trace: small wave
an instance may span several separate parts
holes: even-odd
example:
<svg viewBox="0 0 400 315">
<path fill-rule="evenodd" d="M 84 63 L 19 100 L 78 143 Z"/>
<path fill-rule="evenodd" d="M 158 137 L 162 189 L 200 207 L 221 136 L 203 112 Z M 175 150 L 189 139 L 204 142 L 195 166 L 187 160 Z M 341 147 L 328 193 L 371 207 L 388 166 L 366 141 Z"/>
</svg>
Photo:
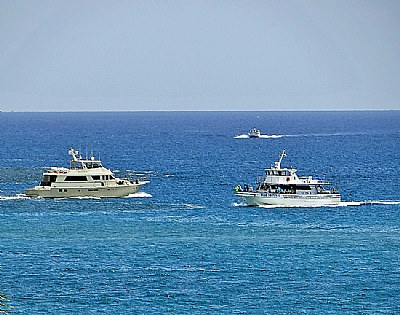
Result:
<svg viewBox="0 0 400 315">
<path fill-rule="evenodd" d="M 201 209 L 205 208 L 204 206 L 192 204 L 190 203 L 172 203 L 168 204 L 164 204 L 167 208 L 171 208 L 180 209 L 184 208 L 185 209 Z"/>
<path fill-rule="evenodd" d="M 203 209 L 204 207 L 205 206 L 201 206 L 192 204 L 183 204 L 183 206 L 191 209 Z"/>
<path fill-rule="evenodd" d="M 139 172 L 140 171 L 131 170 L 127 170 L 124 172 L 126 172 L 132 175 L 136 176 L 145 177 L 154 175 L 155 172 L 150 170 L 148 171 L 143 170 Z"/>
<path fill-rule="evenodd" d="M 152 196 L 151 194 L 143 192 L 137 192 L 139 193 L 128 194 L 130 195 L 123 197 L 126 198 L 151 198 Z"/>
<path fill-rule="evenodd" d="M 131 173 L 135 173 L 135 175 L 139 175 L 144 176 L 151 175 L 155 173 L 154 171 L 141 171 L 140 173 L 136 173 L 136 171 L 132 170 L 127 170 L 127 172 Z"/>
</svg>

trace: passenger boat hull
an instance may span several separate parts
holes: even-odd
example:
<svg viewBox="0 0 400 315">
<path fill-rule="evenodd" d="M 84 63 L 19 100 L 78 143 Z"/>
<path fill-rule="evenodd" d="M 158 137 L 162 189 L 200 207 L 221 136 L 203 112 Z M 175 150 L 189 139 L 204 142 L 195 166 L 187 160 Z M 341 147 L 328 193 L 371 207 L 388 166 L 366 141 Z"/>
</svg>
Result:
<svg viewBox="0 0 400 315">
<path fill-rule="evenodd" d="M 145 181 L 137 184 L 126 185 L 122 186 L 96 187 L 67 187 L 65 186 L 61 187 L 39 186 L 25 190 L 25 194 L 30 197 L 55 198 L 68 198 L 81 197 L 114 198 L 125 197 L 131 194 L 137 193 L 142 185 L 143 185 L 149 182 Z"/>
<path fill-rule="evenodd" d="M 306 195 L 290 194 L 269 193 L 255 192 L 237 192 L 236 195 L 245 199 L 247 205 L 252 206 L 260 206 L 267 205 L 287 207 L 313 207 L 332 206 L 336 206 L 340 204 L 340 194 L 310 194 Z"/>
</svg>

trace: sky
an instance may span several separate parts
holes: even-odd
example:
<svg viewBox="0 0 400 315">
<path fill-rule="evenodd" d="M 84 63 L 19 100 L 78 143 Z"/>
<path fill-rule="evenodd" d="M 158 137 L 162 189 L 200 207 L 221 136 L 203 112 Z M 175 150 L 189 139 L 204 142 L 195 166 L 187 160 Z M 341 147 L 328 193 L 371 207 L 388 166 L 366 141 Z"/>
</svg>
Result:
<svg viewBox="0 0 400 315">
<path fill-rule="evenodd" d="M 199 0 L 195 1 L 155 0 L 131 0 L 125 1 L 81 0 L 0 0 L 0 111 L 56 111 L 215 110 L 253 110 L 257 111 L 296 110 L 400 110 L 400 0 L 298 0 L 274 1 Z"/>
</svg>

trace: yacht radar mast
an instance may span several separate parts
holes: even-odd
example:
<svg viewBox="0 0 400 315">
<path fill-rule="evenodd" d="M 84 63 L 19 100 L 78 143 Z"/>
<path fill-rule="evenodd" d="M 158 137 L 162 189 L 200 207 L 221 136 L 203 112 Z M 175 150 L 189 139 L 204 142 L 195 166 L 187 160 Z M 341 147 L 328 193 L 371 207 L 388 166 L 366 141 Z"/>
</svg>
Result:
<svg viewBox="0 0 400 315">
<path fill-rule="evenodd" d="M 71 155 L 74 161 L 78 161 L 78 158 L 76 156 L 77 154 L 78 156 L 79 152 L 78 150 L 74 150 L 72 147 L 68 152 L 69 155 Z"/>
</svg>

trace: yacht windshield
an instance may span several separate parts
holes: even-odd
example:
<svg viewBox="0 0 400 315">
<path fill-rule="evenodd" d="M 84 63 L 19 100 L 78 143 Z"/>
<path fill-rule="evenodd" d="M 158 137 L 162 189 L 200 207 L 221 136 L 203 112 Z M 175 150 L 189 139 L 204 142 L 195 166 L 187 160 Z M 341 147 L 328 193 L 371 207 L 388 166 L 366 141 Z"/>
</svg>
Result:
<svg viewBox="0 0 400 315">
<path fill-rule="evenodd" d="M 102 167 L 101 163 L 97 161 L 93 161 L 95 162 L 88 162 L 86 163 L 86 167 L 90 169 L 93 168 L 98 168 Z"/>
</svg>

